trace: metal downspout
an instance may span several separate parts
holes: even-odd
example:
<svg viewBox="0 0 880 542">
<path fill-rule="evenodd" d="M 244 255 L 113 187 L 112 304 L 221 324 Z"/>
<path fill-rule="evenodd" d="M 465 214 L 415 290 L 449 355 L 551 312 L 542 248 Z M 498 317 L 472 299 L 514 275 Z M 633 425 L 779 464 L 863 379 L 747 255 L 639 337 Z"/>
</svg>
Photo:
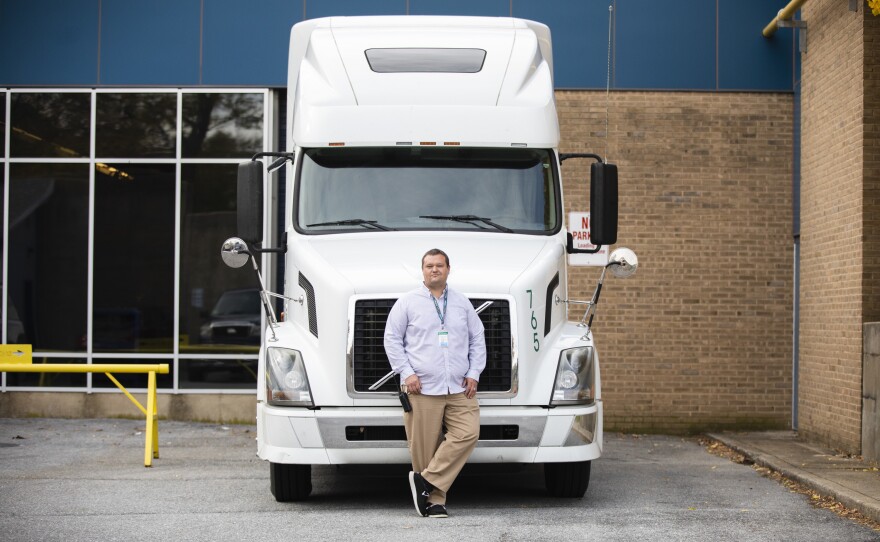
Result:
<svg viewBox="0 0 880 542">
<path fill-rule="evenodd" d="M 778 22 L 781 20 L 790 20 L 807 0 L 793 0 L 777 13 L 776 17 L 762 30 L 762 35 L 767 38 L 771 37 L 775 33 L 778 28 Z"/>
</svg>

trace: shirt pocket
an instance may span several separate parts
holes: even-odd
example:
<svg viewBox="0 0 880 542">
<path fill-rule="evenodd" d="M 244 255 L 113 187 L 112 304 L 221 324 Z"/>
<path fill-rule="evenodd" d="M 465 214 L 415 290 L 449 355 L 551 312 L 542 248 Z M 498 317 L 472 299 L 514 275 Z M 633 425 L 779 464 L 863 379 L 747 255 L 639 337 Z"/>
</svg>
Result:
<svg viewBox="0 0 880 542">
<path fill-rule="evenodd" d="M 447 330 L 452 334 L 454 333 L 457 339 L 467 342 L 468 334 L 468 315 L 467 310 L 461 307 L 449 307 L 448 314 L 445 322 Z"/>
</svg>

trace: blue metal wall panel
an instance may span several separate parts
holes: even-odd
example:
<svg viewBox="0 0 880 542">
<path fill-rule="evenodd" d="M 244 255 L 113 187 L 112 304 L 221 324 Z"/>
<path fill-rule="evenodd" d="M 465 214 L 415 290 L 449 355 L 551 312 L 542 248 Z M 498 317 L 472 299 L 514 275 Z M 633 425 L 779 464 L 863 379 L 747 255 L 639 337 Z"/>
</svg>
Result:
<svg viewBox="0 0 880 542">
<path fill-rule="evenodd" d="M 308 19 L 332 16 L 391 15 L 406 15 L 407 5 L 407 0 L 304 0 L 305 8 L 305 17 Z"/>
<path fill-rule="evenodd" d="M 628 0 L 615 2 L 615 42 L 616 46 L 614 80 L 614 88 L 709 90 L 716 89 L 716 2 L 707 0 L 669 0 L 662 2 L 647 0 Z"/>
<path fill-rule="evenodd" d="M 201 84 L 215 86 L 267 86 L 282 87 L 287 85 L 287 67 L 290 27 L 302 19 L 302 3 L 285 0 L 252 0 L 246 4 L 247 9 L 241 9 L 241 0 L 204 0 Z"/>
<path fill-rule="evenodd" d="M 200 20 L 200 0 L 153 0 L 147 3 L 140 0 L 114 0 L 102 2 L 101 11 L 100 84 L 109 85 L 197 85 L 199 81 Z"/>
<path fill-rule="evenodd" d="M 477 16 L 510 17 L 510 0 L 409 0 L 409 15 L 454 15 Z"/>
<path fill-rule="evenodd" d="M 553 33 L 555 81 L 558 88 L 605 88 L 609 2 L 614 4 L 614 30 L 613 87 L 635 89 L 792 91 L 799 64 L 792 29 L 781 29 L 771 41 L 760 37 L 760 31 L 773 14 L 764 0 L 529 0 L 256 0 L 246 3 L 239 0 L 36 0 L 24 1 L 0 0 L 0 86 L 142 85 L 147 86 L 283 86 L 286 82 L 286 63 L 290 26 L 305 17 L 376 14 L 445 14 L 523 17 L 547 23 Z"/>
<path fill-rule="evenodd" d="M 62 0 L 45 0 L 11 1 L 0 1 L 0 85 L 94 85 L 97 79 L 98 17 L 98 0 L 84 0 L 73 2 Z"/>
<path fill-rule="evenodd" d="M 607 71 L 609 0 L 585 0 L 578 2 L 571 2 L 567 0 L 513 0 L 513 16 L 541 22 L 549 26 L 552 34 L 554 61 L 554 83 L 556 88 L 605 88 Z"/>
<path fill-rule="evenodd" d="M 781 29 L 770 39 L 762 37 L 761 30 L 774 16 L 773 10 L 767 7 L 767 0 L 719 0 L 718 57 L 718 85 L 720 89 L 731 90 L 750 90 L 755 89 L 770 90 L 791 90 L 793 85 L 793 72 L 794 56 L 792 29 Z"/>
</svg>

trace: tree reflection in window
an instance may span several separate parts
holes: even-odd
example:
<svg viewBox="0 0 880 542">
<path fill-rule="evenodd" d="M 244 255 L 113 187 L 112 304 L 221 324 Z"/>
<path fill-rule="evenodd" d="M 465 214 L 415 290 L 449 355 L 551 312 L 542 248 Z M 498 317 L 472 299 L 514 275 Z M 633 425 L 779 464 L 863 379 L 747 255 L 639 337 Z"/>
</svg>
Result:
<svg viewBox="0 0 880 542">
<path fill-rule="evenodd" d="M 98 93 L 96 100 L 96 158 L 175 158 L 176 143 L 177 95 L 169 93 Z"/>
<path fill-rule="evenodd" d="M 12 157 L 80 158 L 88 157 L 91 101 L 90 95 L 85 93 L 13 93 L 11 99 L 11 120 L 10 153 Z"/>
<path fill-rule="evenodd" d="M 254 93 L 193 93 L 183 95 L 182 157 L 187 158 L 228 158 L 249 157 L 262 149 L 263 131 L 263 95 Z"/>
</svg>

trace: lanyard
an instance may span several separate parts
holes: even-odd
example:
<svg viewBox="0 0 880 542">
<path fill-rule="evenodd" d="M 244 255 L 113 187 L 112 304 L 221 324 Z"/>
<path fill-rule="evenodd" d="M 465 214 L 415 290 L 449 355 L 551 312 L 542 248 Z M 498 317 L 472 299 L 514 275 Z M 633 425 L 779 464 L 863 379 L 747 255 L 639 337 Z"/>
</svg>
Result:
<svg viewBox="0 0 880 542">
<path fill-rule="evenodd" d="M 443 312 L 441 313 L 439 306 L 435 297 L 431 294 L 430 296 L 434 304 L 439 318 L 441 323 L 441 329 L 443 328 L 444 324 L 445 315 L 447 311 L 448 295 L 448 288 L 444 290 L 444 298 L 443 296 L 444 303 Z"/>
</svg>

